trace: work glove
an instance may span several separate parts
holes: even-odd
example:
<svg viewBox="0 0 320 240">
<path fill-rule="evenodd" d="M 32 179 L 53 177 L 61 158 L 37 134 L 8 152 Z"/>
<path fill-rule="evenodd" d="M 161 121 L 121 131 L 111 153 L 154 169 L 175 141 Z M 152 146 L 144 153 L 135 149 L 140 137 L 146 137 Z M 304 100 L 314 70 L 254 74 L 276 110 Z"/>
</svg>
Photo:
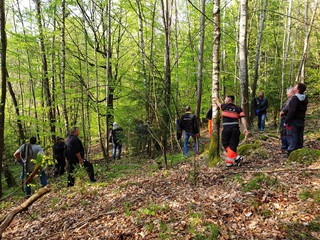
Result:
<svg viewBox="0 0 320 240">
<path fill-rule="evenodd" d="M 259 114 L 259 110 L 256 110 L 255 113 L 255 115 L 258 115 Z"/>
</svg>

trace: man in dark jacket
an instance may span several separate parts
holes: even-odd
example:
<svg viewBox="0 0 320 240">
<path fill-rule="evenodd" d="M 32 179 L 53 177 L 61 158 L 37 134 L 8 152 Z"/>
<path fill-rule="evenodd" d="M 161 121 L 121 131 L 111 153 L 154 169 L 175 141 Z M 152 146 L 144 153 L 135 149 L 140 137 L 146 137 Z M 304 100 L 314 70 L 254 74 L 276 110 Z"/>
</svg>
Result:
<svg viewBox="0 0 320 240">
<path fill-rule="evenodd" d="M 257 96 L 254 100 L 254 107 L 255 115 L 259 116 L 258 117 L 258 130 L 260 131 L 264 131 L 265 127 L 266 111 L 268 107 L 268 101 L 266 97 L 264 97 L 264 94 L 261 90 L 258 94 L 258 98 Z"/>
<path fill-rule="evenodd" d="M 118 159 L 122 158 L 121 157 L 121 153 L 122 145 L 124 138 L 123 129 L 119 126 L 117 122 L 115 122 L 114 121 L 112 130 L 110 132 L 110 137 L 109 142 L 113 144 L 113 160 L 117 159 L 116 158 L 116 152 L 118 148 Z"/>
<path fill-rule="evenodd" d="M 54 175 L 55 177 L 63 175 L 65 171 L 66 162 L 65 159 L 65 144 L 63 140 L 64 139 L 60 137 L 59 136 L 54 144 L 54 158 L 56 159 Z"/>
<path fill-rule="evenodd" d="M 304 126 L 305 120 L 305 116 L 307 109 L 308 99 L 304 93 L 306 89 L 306 85 L 303 83 L 297 83 L 293 89 L 295 94 L 290 101 L 289 104 L 287 116 L 285 121 L 285 125 L 287 130 L 288 150 L 288 156 L 293 150 L 299 149 L 303 147 Z"/>
<path fill-rule="evenodd" d="M 282 145 L 281 148 L 282 152 L 286 153 L 286 152 L 288 148 L 288 144 L 286 131 L 285 122 L 287 115 L 290 101 L 294 95 L 293 87 L 289 87 L 286 91 L 287 99 L 282 108 L 280 114 L 280 133 Z"/>
<path fill-rule="evenodd" d="M 79 133 L 79 131 L 78 127 L 73 127 L 71 130 L 70 134 L 66 139 L 66 155 L 68 163 L 68 187 L 70 186 L 74 186 L 75 180 L 74 176 L 72 176 L 73 173 L 76 166 L 79 164 L 83 165 L 85 167 L 90 179 L 92 182 L 96 182 L 95 178 L 94 177 L 94 171 L 92 163 L 84 159 L 84 148 L 81 141 L 78 137 Z"/>
<path fill-rule="evenodd" d="M 181 117 L 180 124 L 180 128 L 183 132 L 184 130 L 184 152 L 186 157 L 188 157 L 188 143 L 190 136 L 193 138 L 194 142 L 194 151 L 196 155 L 197 153 L 198 145 L 197 141 L 198 143 L 199 130 L 197 122 L 196 117 L 195 115 L 191 113 L 191 109 L 188 105 L 185 109 L 186 113 Z"/>
</svg>

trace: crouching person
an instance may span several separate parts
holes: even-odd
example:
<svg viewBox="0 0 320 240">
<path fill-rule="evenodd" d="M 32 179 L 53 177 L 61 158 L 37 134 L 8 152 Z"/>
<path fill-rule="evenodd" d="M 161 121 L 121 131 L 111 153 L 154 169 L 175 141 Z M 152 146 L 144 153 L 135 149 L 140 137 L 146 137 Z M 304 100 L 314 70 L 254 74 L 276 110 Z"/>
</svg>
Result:
<svg viewBox="0 0 320 240">
<path fill-rule="evenodd" d="M 237 106 L 233 103 L 234 99 L 234 96 L 228 95 L 225 99 L 224 104 L 221 104 L 219 99 L 217 97 L 215 101 L 222 112 L 223 131 L 222 132 L 222 144 L 225 149 L 227 153 L 225 161 L 227 167 L 237 166 L 241 166 L 242 157 L 237 154 L 237 148 L 239 144 L 240 134 L 239 119 L 241 119 L 244 131 L 245 137 L 248 134 L 247 125 L 244 112 L 241 108 Z"/>
<path fill-rule="evenodd" d="M 31 137 L 29 141 L 29 143 L 23 144 L 14 154 L 14 158 L 19 162 L 20 162 L 23 168 L 21 178 L 24 182 L 34 170 L 35 168 L 35 163 L 30 160 L 36 160 L 37 158 L 38 153 L 44 155 L 44 152 L 42 148 L 38 145 L 36 145 L 36 137 Z M 40 179 L 42 187 L 47 185 L 47 176 L 44 170 L 40 169 L 38 175 Z M 26 198 L 31 196 L 31 189 L 30 184 L 26 183 L 24 187 L 24 190 L 26 194 Z"/>
</svg>

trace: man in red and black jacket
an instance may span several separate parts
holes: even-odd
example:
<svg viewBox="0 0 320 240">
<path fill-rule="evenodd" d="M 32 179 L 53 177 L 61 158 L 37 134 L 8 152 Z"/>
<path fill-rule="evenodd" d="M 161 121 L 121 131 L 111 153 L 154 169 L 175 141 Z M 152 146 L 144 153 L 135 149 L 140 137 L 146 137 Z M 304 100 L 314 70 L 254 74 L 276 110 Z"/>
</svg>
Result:
<svg viewBox="0 0 320 240">
<path fill-rule="evenodd" d="M 197 122 L 196 117 L 195 115 L 191 113 L 191 109 L 190 106 L 186 106 L 185 111 L 187 112 L 181 117 L 179 127 L 180 125 L 181 132 L 183 129 L 184 133 L 184 152 L 186 157 L 188 157 L 188 143 L 190 136 L 193 138 L 194 142 L 194 151 L 196 155 L 198 147 L 197 144 L 197 139 L 199 135 L 199 130 Z"/>
<path fill-rule="evenodd" d="M 247 136 L 248 133 L 246 120 L 245 115 L 242 109 L 234 104 L 233 105 L 234 96 L 228 95 L 225 99 L 224 104 L 221 104 L 219 99 L 217 97 L 215 101 L 217 105 L 222 111 L 222 120 L 223 124 L 222 139 L 222 144 L 225 149 L 227 153 L 225 161 L 227 167 L 240 166 L 242 160 L 241 156 L 237 154 L 237 148 L 239 144 L 240 133 L 239 120 L 240 118 L 244 129 L 244 134 Z"/>
</svg>

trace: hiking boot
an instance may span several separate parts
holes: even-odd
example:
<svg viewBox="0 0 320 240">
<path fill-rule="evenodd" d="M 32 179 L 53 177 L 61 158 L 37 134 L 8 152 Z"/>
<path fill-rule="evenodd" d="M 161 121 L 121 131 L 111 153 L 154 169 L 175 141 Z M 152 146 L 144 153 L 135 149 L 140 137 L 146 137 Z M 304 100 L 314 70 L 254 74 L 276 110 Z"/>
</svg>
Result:
<svg viewBox="0 0 320 240">
<path fill-rule="evenodd" d="M 238 167 L 241 165 L 243 158 L 242 156 L 238 155 L 235 160 L 235 166 L 239 166 Z"/>
</svg>

